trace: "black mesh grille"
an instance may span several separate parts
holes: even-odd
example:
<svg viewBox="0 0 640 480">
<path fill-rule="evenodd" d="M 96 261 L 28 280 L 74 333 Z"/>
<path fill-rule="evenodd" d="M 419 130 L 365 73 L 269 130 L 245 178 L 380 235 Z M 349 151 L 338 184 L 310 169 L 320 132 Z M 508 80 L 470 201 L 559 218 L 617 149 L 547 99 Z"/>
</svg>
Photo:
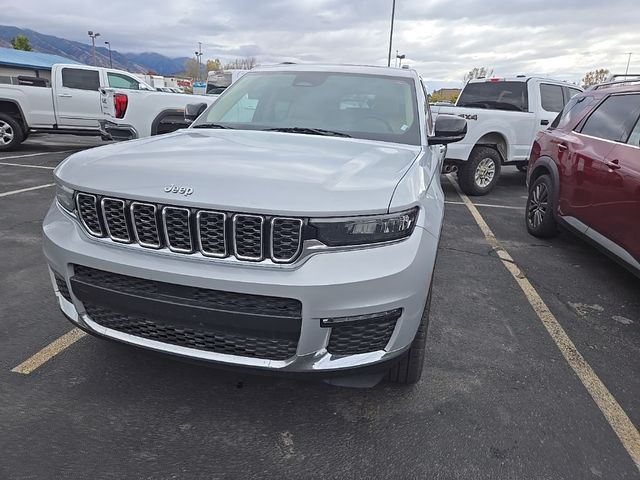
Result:
<svg viewBox="0 0 640 480">
<path fill-rule="evenodd" d="M 279 263 L 290 263 L 296 260 L 302 250 L 304 221 L 300 219 L 213 211 L 160 205 L 105 197 L 79 192 L 77 196 L 78 211 L 84 227 L 93 236 L 103 237 L 110 232 L 112 240 L 127 243 L 136 242 L 144 247 L 157 249 L 166 248 L 182 254 L 192 254 L 199 250 L 205 256 L 224 258 L 234 254 L 238 259 L 257 262 L 268 258 Z M 109 232 L 104 226 L 109 225 Z"/>
<path fill-rule="evenodd" d="M 235 215 L 234 220 L 235 246 L 236 254 L 240 259 L 259 260 L 263 259 L 263 237 L 262 233 L 263 217 L 251 215 Z"/>
<path fill-rule="evenodd" d="M 301 237 L 302 221 L 298 219 L 280 218 L 275 218 L 272 223 L 272 255 L 275 261 L 290 261 L 296 257 L 299 251 L 301 244 Z"/>
<path fill-rule="evenodd" d="M 200 211 L 197 219 L 199 231 L 200 245 L 202 253 L 208 255 L 222 257 L 226 256 L 227 252 L 225 235 L 226 231 L 225 225 L 226 221 L 226 215 L 218 212 Z"/>
<path fill-rule="evenodd" d="M 187 252 L 193 251 L 189 218 L 190 218 L 190 213 L 189 209 L 172 207 L 165 207 L 163 211 L 164 215 L 164 220 L 167 238 L 167 242 L 170 248 L 178 251 Z"/>
<path fill-rule="evenodd" d="M 332 327 L 329 343 L 327 349 L 330 353 L 338 355 L 354 355 L 354 354 L 371 352 L 384 349 L 388 343 L 395 328 L 397 318 L 387 320 L 347 323 Z"/>
<path fill-rule="evenodd" d="M 54 277 L 56 282 L 57 287 L 60 293 L 66 300 L 70 302 L 72 301 L 66 281 L 60 276 L 58 274 L 54 273 Z"/>
<path fill-rule="evenodd" d="M 297 300 L 287 298 L 245 294 L 183 286 L 178 286 L 161 282 L 118 274 L 82 266 L 76 265 L 73 272 L 77 278 L 87 283 L 101 286 L 116 291 L 138 295 L 153 294 L 177 298 L 184 298 L 196 302 L 205 307 L 244 313 L 252 313 L 293 318 L 301 318 L 302 304 Z"/>
<path fill-rule="evenodd" d="M 286 339 L 265 338 L 247 335 L 241 335 L 212 330 L 191 329 L 164 324 L 160 324 L 146 317 L 123 314 L 97 305 L 86 303 L 84 305 L 88 315 L 95 322 L 108 328 L 147 339 L 180 346 L 219 353 L 249 357 L 276 360 L 284 360 L 295 355 L 297 347 L 297 341 Z"/>
<path fill-rule="evenodd" d="M 102 206 L 103 214 L 108 233 L 111 238 L 117 241 L 130 242 L 131 240 L 126 218 L 125 211 L 126 205 L 124 201 L 118 199 L 104 198 L 102 200 Z"/>
<path fill-rule="evenodd" d="M 293 299 L 227 292 L 167 283 L 112 273 L 74 264 L 74 274 L 70 280 L 75 295 L 83 304 L 88 314 L 94 322 L 106 327 L 136 336 L 182 346 L 221 353 L 276 360 L 284 360 L 295 355 L 301 326 L 302 306 L 298 300 Z M 128 294 L 125 302 L 122 294 Z"/>
<path fill-rule="evenodd" d="M 156 207 L 151 204 L 145 204 L 134 202 L 131 207 L 131 211 L 132 219 L 138 241 L 142 246 L 154 248 L 159 248 L 161 244 L 160 239 L 156 214 Z"/>
<path fill-rule="evenodd" d="M 97 209 L 97 200 L 95 196 L 82 193 L 78 193 L 76 198 L 79 215 L 89 233 L 95 236 L 102 236 L 103 233 Z"/>
</svg>

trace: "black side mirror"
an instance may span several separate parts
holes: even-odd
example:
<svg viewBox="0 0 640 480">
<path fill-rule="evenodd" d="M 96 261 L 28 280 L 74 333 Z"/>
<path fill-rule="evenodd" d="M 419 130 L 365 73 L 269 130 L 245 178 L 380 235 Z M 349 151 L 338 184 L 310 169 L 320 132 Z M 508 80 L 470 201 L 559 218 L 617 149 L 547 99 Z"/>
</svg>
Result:
<svg viewBox="0 0 640 480">
<path fill-rule="evenodd" d="M 464 138 L 467 132 L 467 121 L 463 118 L 457 116 L 444 114 L 437 117 L 435 123 L 435 136 L 427 138 L 429 145 L 443 145 L 460 141 Z"/>
<path fill-rule="evenodd" d="M 195 104 L 187 104 L 185 108 L 184 115 L 185 120 L 187 123 L 191 123 L 197 118 L 205 111 L 207 107 L 207 103 L 197 103 Z"/>
</svg>

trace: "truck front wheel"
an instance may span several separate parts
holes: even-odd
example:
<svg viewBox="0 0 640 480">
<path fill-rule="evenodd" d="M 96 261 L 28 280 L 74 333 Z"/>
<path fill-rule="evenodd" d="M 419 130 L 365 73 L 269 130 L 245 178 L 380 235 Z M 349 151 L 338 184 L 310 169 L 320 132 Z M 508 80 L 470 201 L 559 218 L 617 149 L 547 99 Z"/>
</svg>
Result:
<svg viewBox="0 0 640 480">
<path fill-rule="evenodd" d="M 457 175 L 459 184 L 464 193 L 475 196 L 484 195 L 490 192 L 494 187 L 498 180 L 501 169 L 501 160 L 500 156 L 496 150 L 489 147 L 475 147 L 472 151 L 467 162 L 460 162 Z"/>
<path fill-rule="evenodd" d="M 19 145 L 23 140 L 23 132 L 21 127 L 15 119 L 8 115 L 0 113 L 0 151 L 11 150 Z"/>
</svg>

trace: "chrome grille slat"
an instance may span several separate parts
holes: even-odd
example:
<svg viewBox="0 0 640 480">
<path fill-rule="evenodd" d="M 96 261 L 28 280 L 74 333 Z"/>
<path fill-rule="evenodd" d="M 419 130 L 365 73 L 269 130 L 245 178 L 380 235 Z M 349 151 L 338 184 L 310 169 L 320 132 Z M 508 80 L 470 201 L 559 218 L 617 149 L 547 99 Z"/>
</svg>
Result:
<svg viewBox="0 0 640 480">
<path fill-rule="evenodd" d="M 226 225 L 227 217 L 225 213 L 205 210 L 197 211 L 196 219 L 197 239 L 198 237 L 200 251 L 203 255 L 218 258 L 223 258 L 227 256 Z"/>
<path fill-rule="evenodd" d="M 233 257 L 241 261 L 261 262 L 268 259 L 278 264 L 293 263 L 302 252 L 304 220 L 299 218 L 266 216 L 262 215 L 224 212 L 211 210 L 181 207 L 128 200 L 78 192 L 76 198 L 79 219 L 84 230 L 94 237 L 105 237 L 118 243 L 133 243 L 144 247 L 184 254 L 198 254 L 219 259 Z"/>
<path fill-rule="evenodd" d="M 303 223 L 301 219 L 282 217 L 276 217 L 271 220 L 271 233 L 270 237 L 271 255 L 274 262 L 281 263 L 286 263 L 290 262 L 297 257 L 300 252 L 302 244 L 302 231 Z"/>
<path fill-rule="evenodd" d="M 191 212 L 189 208 L 173 207 L 163 207 L 162 212 L 163 224 L 164 232 L 168 248 L 172 251 L 180 253 L 193 253 L 193 244 L 190 225 Z"/>
<path fill-rule="evenodd" d="M 132 202 L 130 206 L 130 211 L 134 233 L 137 242 L 144 247 L 157 249 L 161 247 L 161 242 L 157 219 L 157 207 L 153 204 L 137 202 Z"/>
<path fill-rule="evenodd" d="M 260 261 L 264 259 L 264 246 L 263 231 L 264 217 L 256 215 L 240 214 L 236 214 L 233 218 L 233 240 L 235 255 L 239 260 Z"/>
<path fill-rule="evenodd" d="M 119 199 L 104 197 L 101 201 L 101 208 L 104 222 L 107 234 L 114 241 L 122 243 L 131 243 L 131 235 L 127 224 L 126 209 L 126 202 Z"/>
<path fill-rule="evenodd" d="M 76 198 L 76 203 L 80 220 L 86 231 L 93 236 L 101 237 L 104 235 L 99 217 L 98 208 L 98 201 L 96 196 L 94 195 L 83 193 L 77 193 Z"/>
</svg>

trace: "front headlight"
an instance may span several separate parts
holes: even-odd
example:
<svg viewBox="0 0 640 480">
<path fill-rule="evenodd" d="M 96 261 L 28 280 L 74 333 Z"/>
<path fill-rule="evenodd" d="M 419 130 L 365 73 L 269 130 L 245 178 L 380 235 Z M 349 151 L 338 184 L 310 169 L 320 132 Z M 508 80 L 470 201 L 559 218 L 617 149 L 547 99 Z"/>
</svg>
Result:
<svg viewBox="0 0 640 480">
<path fill-rule="evenodd" d="M 419 209 L 417 207 L 407 211 L 385 215 L 327 219 L 312 219 L 309 224 L 316 228 L 316 238 L 328 246 L 342 246 L 361 245 L 393 241 L 410 236 L 414 229 Z"/>
<path fill-rule="evenodd" d="M 62 185 L 56 178 L 56 199 L 59 205 L 67 211 L 72 214 L 73 214 L 75 210 L 74 195 L 74 191 L 68 187 Z"/>
</svg>

